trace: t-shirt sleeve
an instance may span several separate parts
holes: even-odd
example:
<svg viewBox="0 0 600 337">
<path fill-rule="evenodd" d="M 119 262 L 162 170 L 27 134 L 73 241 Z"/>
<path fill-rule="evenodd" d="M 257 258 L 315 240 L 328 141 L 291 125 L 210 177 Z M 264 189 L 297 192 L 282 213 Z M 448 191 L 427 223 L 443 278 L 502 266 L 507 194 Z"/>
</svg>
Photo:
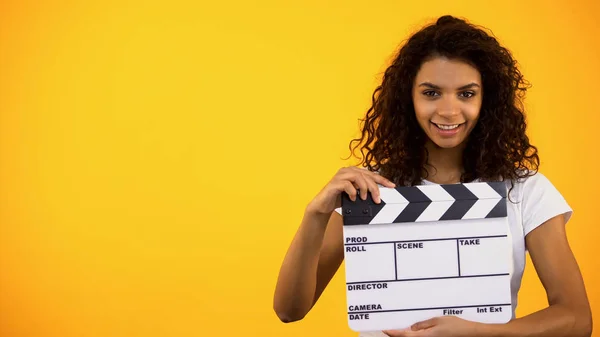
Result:
<svg viewBox="0 0 600 337">
<path fill-rule="evenodd" d="M 539 172 L 525 180 L 523 187 L 522 210 L 522 215 L 524 231 L 524 235 L 526 235 L 539 226 L 548 220 L 558 215 L 563 214 L 567 223 L 571 217 L 573 211 L 559 191 L 556 188 L 544 175 Z"/>
</svg>

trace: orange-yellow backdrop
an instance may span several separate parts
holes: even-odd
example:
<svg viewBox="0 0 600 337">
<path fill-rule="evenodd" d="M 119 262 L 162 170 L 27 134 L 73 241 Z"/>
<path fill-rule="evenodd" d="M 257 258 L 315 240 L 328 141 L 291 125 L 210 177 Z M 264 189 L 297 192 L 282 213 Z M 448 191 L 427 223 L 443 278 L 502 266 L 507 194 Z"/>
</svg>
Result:
<svg viewBox="0 0 600 337">
<path fill-rule="evenodd" d="M 533 86 L 528 97 L 530 134 L 543 157 L 541 169 L 562 192 L 577 212 L 567 230 L 585 278 L 593 309 L 600 310 L 599 234 L 597 197 L 600 184 L 597 174 L 599 112 L 597 86 L 600 77 L 599 6 L 597 1 L 540 1 L 514 2 L 430 1 L 422 3 L 401 1 L 251 1 L 25 1 L 7 0 L 0 3 L 0 335 L 4 337 L 323 336 L 355 336 L 346 326 L 343 272 L 338 274 L 314 310 L 301 322 L 285 325 L 272 312 L 272 296 L 279 265 L 300 220 L 305 205 L 340 166 L 346 165 L 347 142 L 356 132 L 357 120 L 365 111 L 380 75 L 399 43 L 421 25 L 446 12 L 489 27 L 514 53 Z M 546 295 L 529 263 L 520 299 L 519 316 L 544 307 Z"/>
</svg>

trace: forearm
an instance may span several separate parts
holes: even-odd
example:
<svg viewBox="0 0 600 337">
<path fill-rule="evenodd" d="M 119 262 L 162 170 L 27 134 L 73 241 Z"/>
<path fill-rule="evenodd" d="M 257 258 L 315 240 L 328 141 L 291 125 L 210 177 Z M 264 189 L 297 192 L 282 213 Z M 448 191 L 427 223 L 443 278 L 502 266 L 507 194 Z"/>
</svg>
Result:
<svg viewBox="0 0 600 337">
<path fill-rule="evenodd" d="M 283 321 L 292 321 L 300 319 L 309 311 L 312 306 L 316 287 L 318 266 L 320 251 L 323 241 L 329 215 L 318 214 L 306 212 L 301 224 L 283 261 L 276 287 L 274 303 L 274 309 Z"/>
<path fill-rule="evenodd" d="M 544 309 L 526 316 L 511 321 L 505 324 L 496 324 L 484 325 L 482 336 L 491 337 L 586 337 L 591 336 L 592 325 L 591 314 L 586 308 L 580 309 L 575 309 L 560 304 L 556 304 Z"/>
</svg>

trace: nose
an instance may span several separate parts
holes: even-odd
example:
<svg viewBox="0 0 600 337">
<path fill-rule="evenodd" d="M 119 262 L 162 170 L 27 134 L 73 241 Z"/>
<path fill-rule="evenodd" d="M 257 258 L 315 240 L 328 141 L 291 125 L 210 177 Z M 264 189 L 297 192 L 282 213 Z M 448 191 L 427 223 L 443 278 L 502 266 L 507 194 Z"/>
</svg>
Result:
<svg viewBox="0 0 600 337">
<path fill-rule="evenodd" d="M 438 101 L 439 103 L 437 110 L 438 115 L 445 118 L 450 119 L 454 118 L 460 114 L 460 103 L 457 98 L 456 98 L 451 95 L 447 95 L 442 99 Z"/>
</svg>

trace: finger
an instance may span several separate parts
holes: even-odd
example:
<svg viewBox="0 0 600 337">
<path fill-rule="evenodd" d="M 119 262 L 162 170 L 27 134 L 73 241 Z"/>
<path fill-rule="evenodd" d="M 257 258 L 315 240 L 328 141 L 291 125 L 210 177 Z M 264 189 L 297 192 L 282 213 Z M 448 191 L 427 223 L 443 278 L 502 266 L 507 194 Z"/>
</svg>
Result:
<svg viewBox="0 0 600 337">
<path fill-rule="evenodd" d="M 354 182 L 359 186 L 360 194 L 362 200 L 366 200 L 368 195 L 369 189 L 369 185 L 367 179 L 361 174 L 357 176 L 356 175 Z"/>
<path fill-rule="evenodd" d="M 406 332 L 409 330 L 383 330 L 385 331 L 381 331 L 386 335 L 392 337 L 402 337 L 406 336 Z"/>
<path fill-rule="evenodd" d="M 362 176 L 362 172 L 355 170 L 347 170 L 338 174 L 335 178 L 337 180 L 349 180 L 353 182 L 355 182 L 357 178 L 358 177 Z"/>
<path fill-rule="evenodd" d="M 339 190 L 341 191 L 345 191 L 349 196 L 349 197 L 352 201 L 356 201 L 356 197 L 357 191 L 354 186 L 350 181 L 346 180 L 344 182 L 343 180 L 340 184 Z"/>
<path fill-rule="evenodd" d="M 381 176 L 368 170 L 359 168 L 349 168 L 338 175 L 337 179 L 344 180 L 348 180 L 353 182 L 356 188 L 360 190 L 361 198 L 365 201 L 370 190 L 373 195 L 373 198 L 376 203 L 380 203 L 380 192 L 378 184 L 393 188 L 395 185 L 388 180 Z"/>
<path fill-rule="evenodd" d="M 411 331 L 410 328 L 406 328 L 408 329 L 398 330 L 384 330 L 383 333 L 391 337 L 421 337 L 422 335 L 421 331 Z"/>
<path fill-rule="evenodd" d="M 365 168 L 352 168 L 349 171 L 355 170 L 368 175 L 374 179 L 377 183 L 387 187 L 393 188 L 397 186 L 396 185 L 388 179 L 382 176 L 378 173 L 367 169 Z"/>
<path fill-rule="evenodd" d="M 365 175 L 365 179 L 367 183 L 369 191 L 371 192 L 374 201 L 378 204 L 381 202 L 380 195 L 380 191 L 379 187 L 373 178 L 366 176 Z"/>
<path fill-rule="evenodd" d="M 432 327 L 438 324 L 438 319 L 436 318 L 433 318 L 419 322 L 416 323 L 411 326 L 411 329 L 414 331 L 427 329 Z"/>
<path fill-rule="evenodd" d="M 396 186 L 396 184 L 395 184 L 388 179 L 384 177 L 379 174 L 372 172 L 369 171 L 370 176 L 374 179 L 375 182 L 383 186 L 391 188 L 395 188 Z"/>
<path fill-rule="evenodd" d="M 366 200 L 368 191 L 369 191 L 367 180 L 365 178 L 362 174 L 355 172 L 353 172 L 346 175 L 347 174 L 345 174 L 339 177 L 341 179 L 352 182 L 355 187 L 360 190 L 361 199 Z"/>
</svg>

